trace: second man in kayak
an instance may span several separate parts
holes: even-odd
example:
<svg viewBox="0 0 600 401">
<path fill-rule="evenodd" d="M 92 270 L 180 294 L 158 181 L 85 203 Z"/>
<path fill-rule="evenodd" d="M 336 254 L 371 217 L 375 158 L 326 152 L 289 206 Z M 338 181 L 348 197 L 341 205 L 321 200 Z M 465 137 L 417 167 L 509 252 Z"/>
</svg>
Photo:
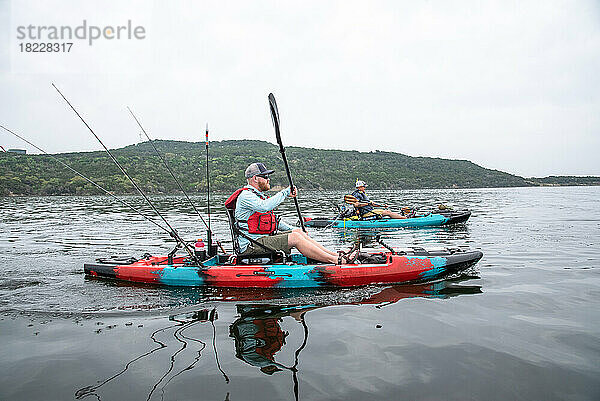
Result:
<svg viewBox="0 0 600 401">
<path fill-rule="evenodd" d="M 387 205 L 379 205 L 371 201 L 365 193 L 367 184 L 361 180 L 357 180 L 355 186 L 356 188 L 352 195 L 358 202 L 353 204 L 357 208 L 361 218 L 366 218 L 374 216 L 383 216 L 395 219 L 404 219 L 407 217 L 387 209 Z M 375 206 L 382 206 L 386 209 L 380 209 L 382 208 L 375 209 Z"/>
</svg>

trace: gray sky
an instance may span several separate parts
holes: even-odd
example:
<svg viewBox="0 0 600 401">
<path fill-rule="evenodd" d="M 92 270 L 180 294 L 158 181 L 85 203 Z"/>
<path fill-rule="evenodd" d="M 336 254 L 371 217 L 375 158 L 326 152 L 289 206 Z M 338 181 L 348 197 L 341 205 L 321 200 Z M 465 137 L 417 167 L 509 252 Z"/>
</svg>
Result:
<svg viewBox="0 0 600 401">
<path fill-rule="evenodd" d="M 470 160 L 480 165 L 525 176 L 568 175 L 600 175 L 600 3 L 596 1 L 372 1 L 254 1 L 250 2 L 158 1 L 49 1 L 45 2 L 0 0 L 0 122 L 50 152 L 98 150 L 100 146 L 50 85 L 53 81 L 81 112 L 109 148 L 119 147 L 140 141 L 139 131 L 125 108 L 130 105 L 153 138 L 202 141 L 204 125 L 209 122 L 212 140 L 235 139 L 258 139 L 275 142 L 266 96 L 272 90 L 279 104 L 283 140 L 286 145 L 322 148 L 393 151 L 410 155 Z M 128 22 L 145 27 L 144 40 L 98 40 L 91 46 L 76 39 L 70 53 L 20 53 L 17 26 L 80 26 L 85 18 L 88 25 L 117 26 Z M 34 150 L 1 132 L 0 145 Z"/>
</svg>

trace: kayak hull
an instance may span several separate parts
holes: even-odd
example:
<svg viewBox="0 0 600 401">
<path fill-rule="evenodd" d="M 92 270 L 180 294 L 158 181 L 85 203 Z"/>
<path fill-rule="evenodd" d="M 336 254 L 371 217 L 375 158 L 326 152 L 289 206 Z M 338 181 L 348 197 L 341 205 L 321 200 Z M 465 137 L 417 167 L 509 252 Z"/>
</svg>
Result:
<svg viewBox="0 0 600 401">
<path fill-rule="evenodd" d="M 350 220 L 352 219 L 338 220 L 324 219 L 318 218 L 307 220 L 305 226 L 321 228 L 327 227 L 338 228 L 398 228 L 407 227 L 416 228 L 420 227 L 441 226 L 461 223 L 467 221 L 471 214 L 470 210 L 461 212 L 442 213 L 434 213 L 421 217 L 402 219 L 396 219 L 386 218 L 366 220 Z"/>
<path fill-rule="evenodd" d="M 466 270 L 476 264 L 483 255 L 480 251 L 448 251 L 428 252 L 421 249 L 398 254 L 384 253 L 373 254 L 384 263 L 335 265 L 308 263 L 302 255 L 292 255 L 293 261 L 287 264 L 245 265 L 235 265 L 217 264 L 221 258 L 217 256 L 204 262 L 202 266 L 187 265 L 184 257 L 175 257 L 172 264 L 166 264 L 167 258 L 163 256 L 151 256 L 138 260 L 133 263 L 120 265 L 108 262 L 84 264 L 85 275 L 138 283 L 146 283 L 173 286 L 198 287 L 206 286 L 230 288 L 306 288 L 329 287 L 351 287 L 375 284 L 390 284 L 409 283 L 430 281 Z"/>
</svg>

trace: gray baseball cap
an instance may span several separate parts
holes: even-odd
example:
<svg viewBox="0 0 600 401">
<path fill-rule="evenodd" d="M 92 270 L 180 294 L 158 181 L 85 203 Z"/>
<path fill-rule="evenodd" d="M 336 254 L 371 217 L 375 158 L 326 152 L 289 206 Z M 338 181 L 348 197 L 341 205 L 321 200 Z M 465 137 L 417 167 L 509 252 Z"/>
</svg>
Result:
<svg viewBox="0 0 600 401">
<path fill-rule="evenodd" d="M 271 174 L 275 171 L 274 170 L 270 170 L 266 168 L 266 166 L 262 163 L 253 163 L 249 165 L 245 171 L 245 176 L 246 178 L 250 178 L 256 175 L 262 175 Z"/>
</svg>

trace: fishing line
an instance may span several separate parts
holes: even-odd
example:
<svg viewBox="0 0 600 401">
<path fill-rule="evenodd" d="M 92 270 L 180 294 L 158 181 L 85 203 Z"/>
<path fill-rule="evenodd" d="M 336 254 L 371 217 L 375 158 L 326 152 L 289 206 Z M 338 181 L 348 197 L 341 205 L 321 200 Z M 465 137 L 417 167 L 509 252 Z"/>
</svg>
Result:
<svg viewBox="0 0 600 401">
<path fill-rule="evenodd" d="M 160 153 L 155 145 L 153 140 L 151 139 L 139 120 L 130 108 L 131 107 L 126 107 L 152 146 L 157 155 L 161 160 L 177 184 L 179 188 L 184 195 L 207 229 L 213 235 L 212 231 L 210 227 L 210 196 L 208 199 L 209 206 L 208 213 L 209 223 L 207 224 L 201 214 L 185 191 L 183 187 L 177 178 L 168 164 L 166 160 Z M 207 154 L 208 152 L 208 125 L 207 127 L 206 135 L 207 139 Z M 217 241 L 223 252 L 226 253 L 223 249 L 220 242 Z M 208 169 L 208 161 L 207 163 L 207 171 Z M 208 170 L 207 172 L 207 180 L 208 178 Z"/>
<path fill-rule="evenodd" d="M 48 153 L 47 152 L 13 131 L 1 125 L 0 124 L 0 128 L 1 128 L 15 136 L 38 150 L 44 154 L 50 157 L 57 162 L 71 171 L 84 179 L 105 193 L 131 209 L 144 218 L 166 232 L 170 234 L 169 230 L 145 215 L 133 206 L 115 195 L 81 173 L 74 169 L 70 166 L 56 157 Z"/>
<path fill-rule="evenodd" d="M 168 222 L 156 208 L 146 195 L 122 166 L 100 139 L 93 130 L 82 117 L 70 102 L 66 98 L 53 82 L 52 85 L 70 107 L 102 146 L 114 162 L 137 190 L 144 198 L 156 213 L 161 218 L 171 231 L 170 234 L 175 240 L 182 244 L 194 261 L 198 262 L 193 250 L 191 250 L 188 244 L 183 240 L 172 226 Z"/>
<path fill-rule="evenodd" d="M 200 218 L 204 225 L 208 227 L 205 221 L 196 207 L 187 194 L 169 166 L 167 162 L 157 149 L 153 141 L 149 136 L 137 117 L 129 107 L 126 107 L 152 146 L 154 150 L 157 155 L 161 160 L 169 172 L 181 191 L 185 196 L 188 201 Z"/>
</svg>

